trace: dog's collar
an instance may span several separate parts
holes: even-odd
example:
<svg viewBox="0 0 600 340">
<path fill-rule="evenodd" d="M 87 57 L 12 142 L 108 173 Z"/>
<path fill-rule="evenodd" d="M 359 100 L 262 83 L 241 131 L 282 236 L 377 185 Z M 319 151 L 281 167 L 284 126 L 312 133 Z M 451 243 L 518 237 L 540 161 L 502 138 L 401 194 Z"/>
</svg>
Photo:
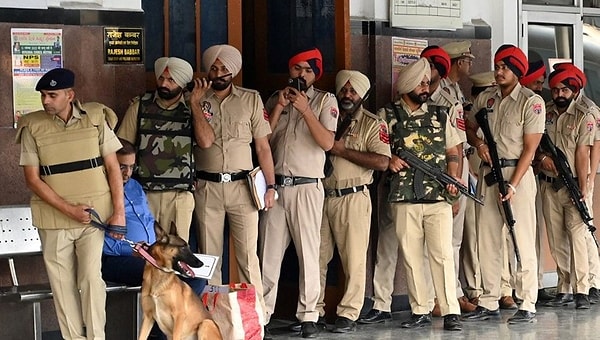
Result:
<svg viewBox="0 0 600 340">
<path fill-rule="evenodd" d="M 133 250 L 137 252 L 143 258 L 149 263 L 156 268 L 166 273 L 172 273 L 186 278 L 190 278 L 190 276 L 181 273 L 175 270 L 168 268 L 159 266 L 156 261 L 148 251 L 149 249 L 149 245 L 145 243 L 135 243 L 135 245 L 132 241 L 126 240 L 133 248 Z"/>
</svg>

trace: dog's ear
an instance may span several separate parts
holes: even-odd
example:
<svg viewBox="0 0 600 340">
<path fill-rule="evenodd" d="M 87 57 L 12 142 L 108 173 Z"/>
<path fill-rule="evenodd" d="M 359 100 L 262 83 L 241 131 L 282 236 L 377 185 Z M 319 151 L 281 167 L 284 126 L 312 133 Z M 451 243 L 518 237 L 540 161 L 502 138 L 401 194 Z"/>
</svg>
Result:
<svg viewBox="0 0 600 340">
<path fill-rule="evenodd" d="M 159 223 L 155 221 L 154 225 L 154 229 L 156 236 L 156 240 L 159 241 L 168 236 L 167 235 L 167 234 L 159 224 Z"/>
<path fill-rule="evenodd" d="M 172 221 L 170 225 L 170 229 L 169 234 L 173 235 L 178 236 L 176 225 L 173 221 Z"/>
</svg>

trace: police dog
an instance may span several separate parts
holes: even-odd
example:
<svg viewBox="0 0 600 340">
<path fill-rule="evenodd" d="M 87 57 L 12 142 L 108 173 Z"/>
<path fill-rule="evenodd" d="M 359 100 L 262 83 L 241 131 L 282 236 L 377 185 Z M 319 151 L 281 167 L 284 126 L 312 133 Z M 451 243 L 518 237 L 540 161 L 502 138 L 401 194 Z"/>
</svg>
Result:
<svg viewBox="0 0 600 340">
<path fill-rule="evenodd" d="M 194 256 L 187 243 L 177 235 L 176 225 L 172 223 L 168 234 L 156 223 L 154 227 L 157 241 L 148 248 L 148 253 L 155 259 L 157 267 L 147 261 L 144 269 L 141 293 L 141 303 L 143 314 L 143 321 L 140 332 L 139 340 L 146 340 L 155 321 L 169 339 L 184 340 L 207 340 L 222 339 L 220 331 L 199 298 L 190 287 L 178 278 L 175 271 L 185 276 L 194 276 L 190 267 L 202 267 L 202 262 Z"/>
</svg>

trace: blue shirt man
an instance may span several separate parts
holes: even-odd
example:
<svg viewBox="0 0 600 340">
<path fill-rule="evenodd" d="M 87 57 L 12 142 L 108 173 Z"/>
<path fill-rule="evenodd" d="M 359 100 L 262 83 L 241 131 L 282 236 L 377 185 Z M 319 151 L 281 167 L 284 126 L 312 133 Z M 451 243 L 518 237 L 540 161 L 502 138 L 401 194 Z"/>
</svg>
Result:
<svg viewBox="0 0 600 340">
<path fill-rule="evenodd" d="M 149 209 L 146 196 L 139 182 L 131 178 L 135 165 L 135 149 L 132 144 L 120 138 L 123 148 L 116 152 L 124 184 L 124 195 L 125 217 L 127 229 L 126 239 L 135 242 L 145 242 L 152 245 L 156 239 L 154 228 L 155 219 Z M 105 234 L 102 261 L 102 276 L 105 281 L 125 284 L 132 286 L 141 286 L 145 263 L 144 259 L 134 255 L 132 247 L 125 241 L 115 239 Z M 200 295 L 206 284 L 206 279 L 192 279 L 182 278 L 192 289 L 196 294 Z"/>
</svg>

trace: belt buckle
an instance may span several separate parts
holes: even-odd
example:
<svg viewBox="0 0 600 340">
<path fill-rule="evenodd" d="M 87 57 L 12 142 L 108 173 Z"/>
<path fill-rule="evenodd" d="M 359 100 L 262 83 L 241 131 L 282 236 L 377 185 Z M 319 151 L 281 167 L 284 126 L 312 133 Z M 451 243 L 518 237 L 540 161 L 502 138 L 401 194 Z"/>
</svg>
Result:
<svg viewBox="0 0 600 340">
<path fill-rule="evenodd" d="M 221 173 L 220 176 L 220 182 L 225 183 L 231 182 L 231 174 L 229 173 Z"/>
<path fill-rule="evenodd" d="M 326 196 L 329 197 L 334 197 L 338 196 L 336 194 L 336 190 L 334 189 L 329 189 L 327 190 L 326 191 Z"/>
<path fill-rule="evenodd" d="M 283 181 L 283 185 L 286 186 L 292 186 L 293 184 L 293 177 L 286 177 L 288 176 L 284 177 Z"/>
</svg>

